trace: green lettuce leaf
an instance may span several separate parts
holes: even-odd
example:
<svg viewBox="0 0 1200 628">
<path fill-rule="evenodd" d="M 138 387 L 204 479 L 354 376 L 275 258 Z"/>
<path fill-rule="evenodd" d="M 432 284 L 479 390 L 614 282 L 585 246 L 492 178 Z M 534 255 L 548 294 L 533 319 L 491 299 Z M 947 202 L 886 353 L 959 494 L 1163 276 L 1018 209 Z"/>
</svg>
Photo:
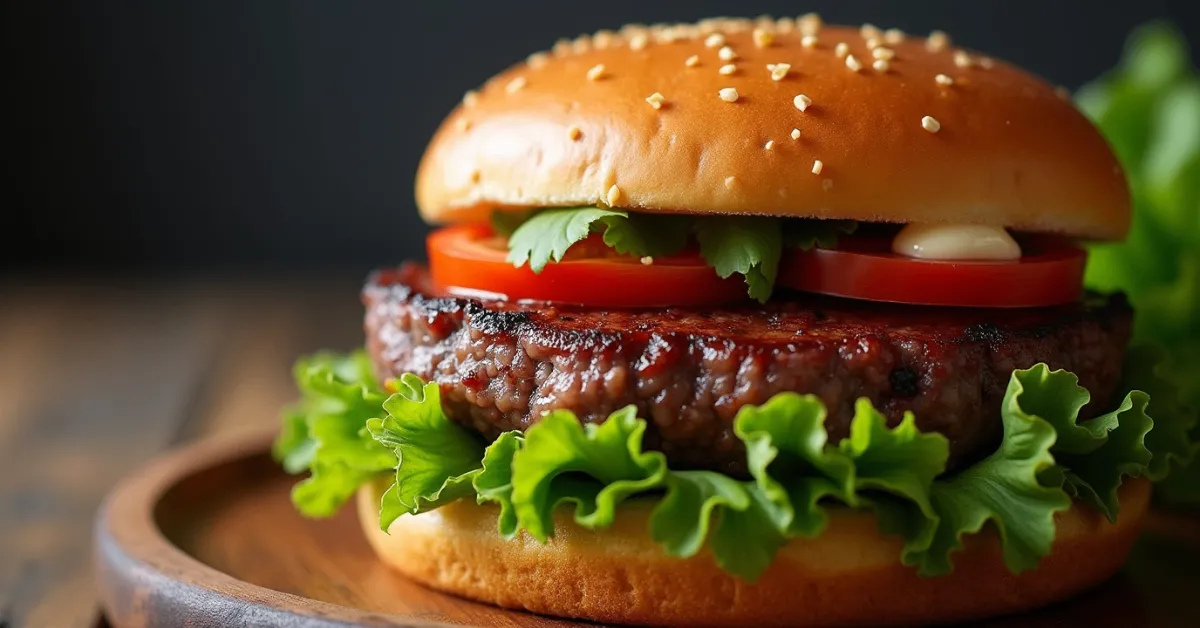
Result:
<svg viewBox="0 0 1200 628">
<path fill-rule="evenodd" d="M 1085 278 L 1086 286 L 1099 291 L 1127 293 L 1136 312 L 1134 335 L 1136 342 L 1164 347 L 1168 354 L 1161 375 L 1178 387 L 1178 405 L 1163 408 L 1161 399 L 1152 390 L 1148 411 L 1159 421 L 1172 422 L 1171 415 L 1180 413 L 1196 415 L 1200 408 L 1200 309 L 1200 114 L 1200 73 L 1190 61 L 1191 56 L 1181 31 L 1168 21 L 1153 21 L 1140 26 L 1130 34 L 1119 66 L 1080 89 L 1075 100 L 1106 137 L 1126 172 L 1134 200 L 1133 223 L 1128 238 L 1119 243 L 1091 244 Z M 1150 478 L 1162 477 L 1168 459 L 1182 463 L 1196 455 L 1179 450 L 1181 440 L 1163 434 L 1178 435 L 1178 428 L 1159 425 L 1147 435 L 1147 447 L 1165 452 L 1152 461 Z M 1174 473 L 1158 490 L 1173 502 L 1192 501 L 1200 504 L 1200 469 L 1193 473 Z"/>
<path fill-rule="evenodd" d="M 747 405 L 740 410 L 734 421 L 735 434 L 745 443 L 749 470 L 764 498 L 764 508 L 777 528 L 794 536 L 815 537 L 823 531 L 827 518 L 820 501 L 830 496 L 849 505 L 856 505 L 854 464 L 851 459 L 835 447 L 827 446 L 827 433 L 824 426 L 826 411 L 823 403 L 816 396 L 782 392 L 760 406 Z"/>
<path fill-rule="evenodd" d="M 382 405 L 387 414 L 382 418 L 369 419 L 365 427 L 378 444 L 393 451 L 396 469 L 395 498 L 403 512 L 417 514 L 476 493 L 472 483 L 482 469 L 485 445 L 466 431 L 451 422 L 443 412 L 438 385 L 434 382 L 424 383 L 414 374 L 404 374 L 398 381 L 398 392 L 389 397 Z M 380 524 L 385 531 L 392 521 Z"/>
<path fill-rule="evenodd" d="M 1125 390 L 1144 391 L 1146 398 L 1146 411 L 1153 415 L 1152 427 L 1145 436 L 1144 445 L 1153 454 L 1145 473 L 1154 482 L 1163 481 L 1176 470 L 1192 463 L 1200 450 L 1200 420 L 1195 409 L 1181 399 L 1178 387 L 1174 383 L 1175 379 L 1164 376 L 1168 369 L 1167 357 L 1161 348 L 1147 345 L 1133 347 L 1128 351 L 1123 373 Z"/>
<path fill-rule="evenodd" d="M 884 416 L 864 398 L 856 403 L 856 413 L 850 428 L 850 436 L 839 443 L 839 450 L 853 461 L 856 471 L 855 488 L 861 501 L 876 511 L 882 532 L 903 537 L 906 542 L 904 554 L 914 555 L 929 548 L 933 540 L 939 519 L 932 502 L 931 491 L 936 478 L 945 471 L 949 453 L 949 441 L 938 433 L 922 433 L 917 429 L 914 415 L 906 413 L 899 425 L 889 430 Z"/>
<path fill-rule="evenodd" d="M 736 273 L 744 276 L 748 286 L 749 296 L 765 303 L 772 293 L 782 252 L 783 241 L 780 224 L 777 219 L 752 217 L 699 218 L 696 223 L 696 232 L 701 254 L 720 277 L 727 278 Z"/>
<path fill-rule="evenodd" d="M 747 484 L 720 473 L 709 471 L 675 471 L 666 476 L 666 494 L 653 511 L 650 522 L 651 537 L 662 546 L 668 554 L 678 557 L 688 557 L 697 554 L 704 546 L 708 539 L 713 520 L 721 512 L 727 510 L 744 511 L 750 507 L 752 498 Z"/>
<path fill-rule="evenodd" d="M 1049 552 L 1054 536 L 1054 514 L 1069 507 L 1072 494 L 1114 519 L 1118 514 L 1117 489 L 1125 476 L 1161 477 L 1196 452 L 1191 437 L 1200 431 L 1190 415 L 1177 411 L 1170 385 L 1157 378 L 1156 358 L 1134 351 L 1126 368 L 1129 382 L 1147 390 L 1130 390 L 1115 410 L 1081 422 L 1079 412 L 1090 400 L 1073 375 L 1040 365 L 1013 373 L 1002 407 L 1003 441 L 991 456 L 952 475 L 944 474 L 949 442 L 938 433 L 921 434 L 911 413 L 892 428 L 867 399 L 858 400 L 846 439 L 828 442 L 825 407 L 816 396 L 781 393 L 759 406 L 744 406 L 734 420 L 734 435 L 745 443 L 749 481 L 710 471 L 670 470 L 662 453 L 642 450 L 647 423 L 627 406 L 597 424 L 583 424 L 569 411 L 550 412 L 521 434 L 508 431 L 487 446 L 443 414 L 437 385 L 407 374 L 395 382 L 396 393 L 384 400 L 360 356 L 311 360 L 296 372 L 305 395 L 286 418 L 275 448 L 278 460 L 308 461 L 313 476 L 296 487 L 292 498 L 303 512 L 331 513 L 362 484 L 380 482 L 390 468 L 395 470 L 380 498 L 380 526 L 386 531 L 399 516 L 427 511 L 462 498 L 497 506 L 497 534 L 510 539 L 523 529 L 541 543 L 554 536 L 554 511 L 569 504 L 575 524 L 592 530 L 609 527 L 623 501 L 637 499 L 652 503 L 647 533 L 669 555 L 688 558 L 708 548 L 718 566 L 750 583 L 759 578 L 788 540 L 821 535 L 831 508 L 868 508 L 876 511 L 882 532 L 904 538 L 900 560 L 926 577 L 949 573 L 964 537 L 992 525 L 999 533 L 1005 562 L 1014 573 L 1032 568 Z"/>
<path fill-rule="evenodd" d="M 541 542 L 553 535 L 553 509 L 565 502 L 575 503 L 575 523 L 590 529 L 611 526 L 617 504 L 635 493 L 663 486 L 667 470 L 665 456 L 658 452 L 642 452 L 641 445 L 646 423 L 636 417 L 636 407 L 630 406 L 611 414 L 604 423 L 581 425 L 572 413 L 560 410 L 548 413 L 525 432 L 523 447 L 512 458 L 512 498 L 519 526 Z"/>
<path fill-rule="evenodd" d="M 516 453 L 523 444 L 523 438 L 519 432 L 504 432 L 486 448 L 482 462 L 482 468 L 473 480 L 473 486 L 477 494 L 477 503 L 496 503 L 500 509 L 498 517 L 498 531 L 506 540 L 515 537 L 519 529 L 517 516 L 512 501 L 512 463 Z"/>
<path fill-rule="evenodd" d="M 301 396 L 300 401 L 285 411 L 284 428 L 273 444 L 272 453 L 289 473 L 311 472 L 310 476 L 294 487 L 292 497 L 294 503 L 303 514 L 310 517 L 330 517 L 362 484 L 381 472 L 394 467 L 396 462 L 393 454 L 373 441 L 365 431 L 367 420 L 381 414 L 384 393 L 371 374 L 369 359 L 363 351 L 344 356 L 321 353 L 299 361 L 294 368 L 294 377 Z"/>
<path fill-rule="evenodd" d="M 1070 497 L 1059 487 L 1044 486 L 1039 481 L 1039 475 L 1056 464 L 1050 450 L 1056 439 L 1055 429 L 1050 422 L 1022 408 L 1023 396 L 1027 389 L 1046 385 L 1033 370 L 1014 372 L 1002 404 L 1003 439 L 998 450 L 983 460 L 957 474 L 939 480 L 933 484 L 931 498 L 939 520 L 929 548 L 921 552 L 906 552 L 903 558 L 906 564 L 917 565 L 922 576 L 949 574 L 953 569 L 950 554 L 962 548 L 964 535 L 978 533 L 989 522 L 993 524 L 1000 536 L 1004 560 L 1010 570 L 1017 573 L 1033 568 L 1050 550 L 1054 536 L 1054 514 L 1070 507 Z"/>
</svg>

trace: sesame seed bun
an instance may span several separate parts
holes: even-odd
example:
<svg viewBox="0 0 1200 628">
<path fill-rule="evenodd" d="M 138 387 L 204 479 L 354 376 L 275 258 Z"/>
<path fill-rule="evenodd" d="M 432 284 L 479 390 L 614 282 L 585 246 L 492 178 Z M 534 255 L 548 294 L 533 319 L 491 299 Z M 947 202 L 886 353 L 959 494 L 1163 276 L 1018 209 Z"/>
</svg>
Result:
<svg viewBox="0 0 1200 628">
<path fill-rule="evenodd" d="M 1130 197 L 1123 173 L 1104 138 L 1059 89 L 1018 68 L 957 47 L 939 35 L 930 38 L 866 29 L 779 22 L 716 20 L 694 25 L 627 29 L 564 42 L 505 71 L 468 96 L 438 130 L 421 162 L 416 183 L 416 199 L 423 218 L 432 223 L 483 221 L 494 208 L 607 205 L 643 211 L 703 214 L 754 214 L 886 222 L 969 223 L 1103 240 L 1123 239 L 1130 223 Z"/>
<path fill-rule="evenodd" d="M 955 570 L 951 576 L 923 578 L 899 562 L 901 540 L 880 535 L 874 516 L 867 511 L 833 510 L 827 530 L 814 540 L 791 541 L 760 580 L 750 585 L 720 570 L 707 553 L 688 559 L 669 558 L 647 535 L 648 504 L 640 501 L 623 504 L 611 529 L 589 532 L 571 523 L 569 509 L 556 512 L 556 537 L 543 546 L 524 534 L 508 542 L 496 533 L 497 508 L 459 501 L 430 512 L 396 519 L 387 535 L 378 529 L 378 488 L 365 486 L 358 495 L 359 516 L 369 541 L 382 560 L 412 579 L 434 588 L 487 603 L 544 614 L 626 624 L 675 625 L 877 625 L 884 623 L 920 625 L 987 617 L 1035 608 L 1073 595 L 1106 580 L 1123 566 L 1149 505 L 1150 483 L 1133 479 L 1120 488 L 1121 516 L 1113 525 L 1095 511 L 1079 505 L 1057 516 L 1057 534 L 1052 552 L 1037 569 L 1014 576 L 1004 567 L 993 528 L 965 538 L 965 550 L 954 554 Z"/>
</svg>

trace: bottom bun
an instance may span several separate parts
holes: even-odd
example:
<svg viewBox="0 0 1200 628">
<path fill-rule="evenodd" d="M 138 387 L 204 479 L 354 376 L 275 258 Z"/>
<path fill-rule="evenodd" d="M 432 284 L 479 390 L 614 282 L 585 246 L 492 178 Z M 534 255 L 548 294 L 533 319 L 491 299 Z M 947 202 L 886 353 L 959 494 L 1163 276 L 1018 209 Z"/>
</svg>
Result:
<svg viewBox="0 0 1200 628">
<path fill-rule="evenodd" d="M 612 623 L 659 625 L 771 625 L 922 624 L 983 618 L 1031 609 L 1074 595 L 1111 577 L 1122 567 L 1135 540 L 1150 501 L 1150 484 L 1143 480 L 1127 481 L 1120 489 L 1121 516 L 1114 525 L 1094 510 L 1080 505 L 1057 515 L 1057 535 L 1052 551 L 1036 569 L 1015 576 L 1004 566 L 997 536 L 990 526 L 982 533 L 966 537 L 964 550 L 954 553 L 955 571 L 949 576 L 923 578 L 899 562 L 901 539 L 881 535 L 870 511 L 831 508 L 828 529 L 815 540 L 792 540 L 758 581 L 751 585 L 721 570 L 707 552 L 688 559 L 671 558 L 649 538 L 647 519 L 652 504 L 633 501 L 622 504 L 613 527 L 602 531 L 585 530 L 571 522 L 572 509 L 560 509 L 555 516 L 556 536 L 543 546 L 525 533 L 506 541 L 496 531 L 497 507 L 460 501 L 420 515 L 399 517 L 386 534 L 378 528 L 379 488 L 368 486 L 359 492 L 359 516 L 370 543 L 383 561 L 412 579 L 436 589 L 486 603 L 543 614 Z"/>
</svg>

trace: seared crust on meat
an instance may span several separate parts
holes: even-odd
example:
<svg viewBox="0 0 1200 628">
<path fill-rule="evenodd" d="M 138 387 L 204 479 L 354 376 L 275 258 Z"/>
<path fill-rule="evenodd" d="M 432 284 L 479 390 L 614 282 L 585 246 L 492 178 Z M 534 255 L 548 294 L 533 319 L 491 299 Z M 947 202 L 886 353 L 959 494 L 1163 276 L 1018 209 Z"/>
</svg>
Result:
<svg viewBox="0 0 1200 628">
<path fill-rule="evenodd" d="M 445 409 L 452 419 L 490 438 L 506 430 L 524 430 L 547 410 L 568 408 L 584 421 L 599 422 L 621 407 L 636 403 L 640 416 L 648 420 L 647 447 L 664 451 L 672 468 L 708 468 L 739 476 L 745 473 L 743 448 L 731 430 L 734 417 L 744 404 L 760 404 L 781 391 L 816 394 L 829 410 L 826 426 L 833 441 L 846 437 L 856 399 L 867 397 L 894 424 L 911 410 L 921 431 L 938 431 L 949 438 L 951 470 L 989 454 L 1001 437 L 1000 404 L 1012 371 L 1045 361 L 1052 369 L 1070 369 L 1093 395 L 1084 417 L 1103 411 L 1118 384 L 1131 324 L 1131 310 L 1124 297 L 1091 295 L 1070 306 L 1017 310 L 954 309 L 868 303 L 807 294 L 780 295 L 768 304 L 713 309 L 603 310 L 493 302 L 428 296 L 425 269 L 411 264 L 375 273 L 364 288 L 366 344 L 378 374 L 383 380 L 409 371 L 439 384 Z"/>
</svg>

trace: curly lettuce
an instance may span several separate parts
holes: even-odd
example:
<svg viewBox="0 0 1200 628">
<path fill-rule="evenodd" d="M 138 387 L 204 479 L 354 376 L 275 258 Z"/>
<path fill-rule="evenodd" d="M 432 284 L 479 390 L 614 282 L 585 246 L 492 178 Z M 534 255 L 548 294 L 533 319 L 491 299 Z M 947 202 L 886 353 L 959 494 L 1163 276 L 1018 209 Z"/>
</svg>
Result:
<svg viewBox="0 0 1200 628">
<path fill-rule="evenodd" d="M 1200 411 L 1200 72 L 1190 61 L 1191 56 L 1182 33 L 1169 22 L 1153 21 L 1135 29 L 1129 37 L 1119 66 L 1079 89 L 1075 101 L 1106 137 L 1127 175 L 1134 203 L 1133 222 L 1128 238 L 1119 243 L 1094 244 L 1090 248 L 1085 280 L 1090 289 L 1125 292 L 1136 310 L 1135 340 L 1160 346 L 1167 352 L 1164 374 L 1178 389 L 1184 412 Z M 1177 472 L 1155 494 L 1173 503 L 1200 503 L 1200 465 Z M 1194 452 L 1178 452 L 1184 459 Z"/>
<path fill-rule="evenodd" d="M 1091 398 L 1073 374 L 1039 365 L 1013 372 L 1002 406 L 1003 439 L 991 456 L 953 474 L 947 474 L 948 442 L 941 434 L 920 432 L 911 413 L 894 426 L 866 399 L 858 400 L 847 437 L 832 443 L 825 428 L 826 408 L 816 396 L 782 392 L 760 405 L 745 405 L 734 419 L 734 434 L 745 446 L 749 478 L 735 478 L 714 471 L 670 470 L 664 454 L 642 448 L 647 424 L 630 405 L 590 425 L 564 410 L 550 412 L 522 433 L 506 432 L 489 444 L 450 420 L 442 409 L 437 385 L 406 374 L 394 382 L 388 396 L 371 380 L 361 354 L 343 357 L 323 355 L 300 363 L 296 373 L 303 400 L 286 414 L 274 456 L 291 472 L 312 471 L 292 494 L 297 507 L 308 516 L 330 516 L 358 487 L 390 473 L 392 478 L 380 500 L 380 526 L 386 531 L 397 517 L 429 511 L 461 498 L 497 505 L 497 533 L 508 539 L 523 531 L 544 544 L 556 534 L 554 513 L 566 508 L 575 524 L 593 530 L 611 526 L 623 502 L 634 499 L 652 503 L 647 533 L 668 555 L 687 558 L 708 550 L 721 568 L 751 583 L 760 576 L 790 539 L 819 537 L 835 509 L 868 509 L 876 513 L 881 532 L 904 539 L 899 560 L 928 578 L 950 573 L 964 537 L 991 525 L 998 531 L 1005 562 L 1013 573 L 1031 569 L 1049 552 L 1055 536 L 1054 514 L 1068 508 L 1074 497 L 1114 520 L 1119 516 L 1118 487 L 1128 477 L 1160 480 L 1187 461 L 1194 450 L 1195 416 L 1182 411 L 1170 385 L 1157 376 L 1154 355 L 1133 350 L 1126 368 L 1131 388 L 1112 411 L 1081 421 L 1078 414 Z"/>
</svg>

